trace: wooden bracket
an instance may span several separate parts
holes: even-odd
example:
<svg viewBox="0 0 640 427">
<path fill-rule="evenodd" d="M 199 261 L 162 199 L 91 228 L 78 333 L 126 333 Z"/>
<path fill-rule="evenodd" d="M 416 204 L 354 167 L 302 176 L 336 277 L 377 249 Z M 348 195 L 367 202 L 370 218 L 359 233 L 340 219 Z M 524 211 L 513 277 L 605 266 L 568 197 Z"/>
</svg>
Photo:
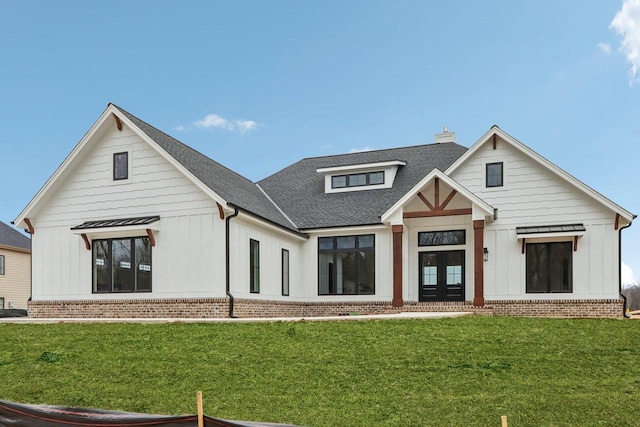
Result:
<svg viewBox="0 0 640 427">
<path fill-rule="evenodd" d="M 146 229 L 146 232 L 149 238 L 150 243 L 152 247 L 155 247 L 155 238 L 151 229 Z"/>
<path fill-rule="evenodd" d="M 522 244 L 521 253 L 524 254 L 525 252 L 525 240 L 527 239 L 523 238 L 522 239 Z"/>
<path fill-rule="evenodd" d="M 117 128 L 120 131 L 122 131 L 123 128 L 122 123 L 119 117 L 116 116 L 115 113 L 112 113 L 113 116 L 115 120 Z"/>
<path fill-rule="evenodd" d="M 616 213 L 615 221 L 615 225 L 614 225 L 616 232 L 619 228 L 620 214 L 618 213 Z"/>
<path fill-rule="evenodd" d="M 497 140 L 497 135 L 494 133 L 492 138 L 493 142 L 493 149 L 496 150 Z"/>
<path fill-rule="evenodd" d="M 440 182 L 439 178 L 436 177 L 434 180 L 434 192 L 435 204 L 436 210 L 441 210 L 441 208 L 439 202 L 439 192 L 440 188 L 439 184 Z"/>
<path fill-rule="evenodd" d="M 436 209 L 421 192 L 418 192 L 417 194 L 418 196 L 425 204 L 429 209 L 430 210 L 436 210 Z"/>
<path fill-rule="evenodd" d="M 573 250 L 574 252 L 577 251 L 578 243 L 579 236 L 574 236 L 574 241 Z"/>
<path fill-rule="evenodd" d="M 24 220 L 27 225 L 29 234 L 33 235 L 35 232 L 34 228 L 31 222 L 28 218 L 25 218 Z"/>
<path fill-rule="evenodd" d="M 216 203 L 218 210 L 220 219 L 223 220 L 225 219 L 225 216 L 223 208 L 220 204 L 216 202 Z"/>
<path fill-rule="evenodd" d="M 87 250 L 91 250 L 91 245 L 88 238 L 86 234 L 82 233 L 81 236 L 85 244 L 85 246 Z"/>
<path fill-rule="evenodd" d="M 444 201 L 442 205 L 439 208 L 442 210 L 444 210 L 448 204 L 453 198 L 457 193 L 457 190 L 453 189 L 451 192 Z"/>
</svg>

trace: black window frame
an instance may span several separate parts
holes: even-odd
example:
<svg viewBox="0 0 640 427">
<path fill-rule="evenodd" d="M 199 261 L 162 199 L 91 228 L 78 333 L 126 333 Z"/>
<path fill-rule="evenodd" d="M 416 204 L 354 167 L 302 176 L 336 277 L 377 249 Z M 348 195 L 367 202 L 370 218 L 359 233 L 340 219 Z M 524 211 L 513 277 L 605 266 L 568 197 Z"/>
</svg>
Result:
<svg viewBox="0 0 640 427">
<path fill-rule="evenodd" d="M 5 262 L 5 255 L 0 255 L 0 275 L 5 275 L 5 267 L 6 269 Z"/>
<path fill-rule="evenodd" d="M 363 235 L 349 235 L 318 237 L 318 286 L 317 291 L 319 296 L 331 295 L 340 296 L 367 295 L 375 295 L 376 284 L 375 281 L 375 234 L 367 234 Z M 355 257 L 355 269 L 356 277 L 354 283 L 354 293 L 338 293 L 337 284 L 337 269 L 333 269 L 329 268 L 329 282 L 327 292 L 321 292 L 321 270 L 322 255 L 330 254 L 332 258 L 332 265 L 337 265 L 337 258 L 339 254 L 352 254 L 356 255 L 363 252 L 372 256 L 373 270 L 373 274 L 370 292 L 361 292 L 362 288 L 359 278 L 361 257 Z M 338 239 L 342 239 L 343 242 L 353 238 L 354 242 L 353 248 L 347 248 L 341 247 Z M 372 246 L 361 246 L 360 239 L 371 238 Z M 331 241 L 331 249 L 326 249 L 321 248 L 323 242 L 328 242 Z M 334 288 L 332 291 L 332 283 Z"/>
<path fill-rule="evenodd" d="M 113 181 L 125 180 L 129 179 L 128 178 L 128 152 L 113 153 Z M 124 175 L 118 173 L 118 168 L 117 164 L 118 158 L 124 158 Z"/>
<path fill-rule="evenodd" d="M 446 246 L 466 245 L 466 230 L 462 228 L 461 230 L 429 231 L 418 232 L 418 246 L 421 247 Z M 461 241 L 452 243 L 448 242 L 422 243 L 421 242 L 421 236 L 425 235 L 430 234 L 434 236 L 434 240 L 437 240 L 435 236 L 442 236 L 443 240 L 447 235 L 454 236 L 450 233 L 456 233 L 459 235 L 461 232 Z"/>
<path fill-rule="evenodd" d="M 384 170 L 378 170 L 380 171 L 362 172 L 349 174 L 345 174 L 335 175 L 331 176 L 331 188 L 334 189 L 348 188 L 361 187 L 373 185 L 384 185 L 386 177 L 384 176 L 386 175 Z M 351 184 L 351 177 L 359 176 L 364 175 L 366 176 L 364 184 Z M 375 183 L 371 183 L 371 175 L 382 174 L 382 182 Z M 341 185 L 339 186 L 335 185 L 334 178 L 342 178 L 345 177 L 345 185 Z"/>
<path fill-rule="evenodd" d="M 281 251 L 281 284 L 282 296 L 289 296 L 290 290 L 290 257 L 289 250 L 282 248 Z M 286 259 L 286 265 L 284 264 Z M 284 270 L 286 266 L 286 271 Z"/>
<path fill-rule="evenodd" d="M 485 167 L 485 184 L 486 188 L 495 188 L 504 186 L 504 162 L 494 162 L 490 163 L 487 163 Z M 494 173 L 490 173 L 490 169 L 499 165 L 500 171 L 499 169 L 499 183 L 490 182 L 490 178 L 494 178 L 498 175 Z"/>
<path fill-rule="evenodd" d="M 250 287 L 250 293 L 260 293 L 260 243 L 258 240 L 250 239 L 249 256 L 250 278 L 249 289 Z"/>
<path fill-rule="evenodd" d="M 569 241 L 559 241 L 557 242 L 544 242 L 526 243 L 525 275 L 526 277 L 526 293 L 531 294 L 566 293 L 573 293 L 573 242 Z M 546 280 L 546 289 L 542 290 L 532 290 L 532 275 L 534 271 L 529 270 L 533 268 L 532 264 L 533 260 L 531 258 L 533 255 L 534 248 L 544 248 L 545 252 L 543 261 L 546 267 L 545 271 L 541 272 Z M 557 262 L 557 257 L 554 259 L 552 247 L 562 247 L 568 256 L 568 265 L 562 264 L 561 267 L 562 271 L 561 273 L 563 281 L 562 286 L 565 286 L 565 274 L 567 283 L 566 285 L 568 289 L 552 289 L 553 284 L 552 279 L 552 271 L 554 267 L 558 267 Z"/>
<path fill-rule="evenodd" d="M 92 294 L 109 294 L 132 293 L 151 293 L 153 289 L 153 251 L 150 240 L 148 236 L 136 236 L 132 237 L 126 237 L 102 239 L 96 239 L 92 240 Z M 134 286 L 134 290 L 128 290 L 114 289 L 114 282 L 113 273 L 114 269 L 112 256 L 113 252 L 113 241 L 125 241 L 129 239 L 131 252 L 130 259 L 134 266 L 131 270 L 132 278 L 132 282 Z M 149 250 L 148 263 L 148 269 L 141 270 L 149 273 L 148 276 L 149 285 L 148 289 L 139 289 L 137 273 L 138 269 L 136 254 L 136 240 L 146 241 Z M 96 256 L 95 252 L 97 245 L 104 241 L 107 245 L 106 271 L 108 284 L 110 289 L 106 290 L 98 290 Z"/>
</svg>

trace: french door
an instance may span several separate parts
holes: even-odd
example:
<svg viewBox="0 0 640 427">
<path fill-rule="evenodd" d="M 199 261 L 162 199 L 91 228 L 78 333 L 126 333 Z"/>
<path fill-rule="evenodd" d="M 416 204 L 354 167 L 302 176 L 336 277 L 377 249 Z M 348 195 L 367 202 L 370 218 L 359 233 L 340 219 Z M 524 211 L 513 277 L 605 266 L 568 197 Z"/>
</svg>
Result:
<svg viewBox="0 0 640 427">
<path fill-rule="evenodd" d="M 464 301 L 464 264 L 465 252 L 462 250 L 446 251 L 422 252 L 419 253 L 419 301 Z"/>
</svg>

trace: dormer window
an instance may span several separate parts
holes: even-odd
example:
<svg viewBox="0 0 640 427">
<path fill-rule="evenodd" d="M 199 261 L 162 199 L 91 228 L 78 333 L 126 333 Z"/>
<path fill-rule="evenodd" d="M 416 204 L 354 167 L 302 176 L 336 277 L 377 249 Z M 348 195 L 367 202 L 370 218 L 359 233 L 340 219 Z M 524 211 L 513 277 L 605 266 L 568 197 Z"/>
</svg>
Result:
<svg viewBox="0 0 640 427">
<path fill-rule="evenodd" d="M 332 187 L 334 189 L 339 188 L 354 187 L 370 185 L 379 185 L 384 184 L 384 171 L 376 171 L 374 172 L 361 173 L 344 175 L 336 175 L 331 177 Z"/>
<path fill-rule="evenodd" d="M 391 160 L 391 161 L 362 164 L 326 167 L 317 169 L 317 172 L 325 174 L 325 193 L 334 193 L 351 191 L 372 190 L 388 188 L 392 187 L 397 172 L 399 167 L 406 165 L 406 162 L 398 160 Z"/>
</svg>

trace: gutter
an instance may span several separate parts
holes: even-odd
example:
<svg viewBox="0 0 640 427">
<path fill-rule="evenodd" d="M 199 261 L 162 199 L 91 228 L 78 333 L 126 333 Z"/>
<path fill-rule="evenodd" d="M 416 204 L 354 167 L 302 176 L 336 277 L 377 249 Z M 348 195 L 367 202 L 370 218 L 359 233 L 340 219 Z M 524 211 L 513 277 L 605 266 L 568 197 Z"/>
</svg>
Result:
<svg viewBox="0 0 640 427">
<path fill-rule="evenodd" d="M 230 232 L 229 234 L 230 226 L 230 220 L 235 217 L 239 214 L 239 208 L 236 206 L 234 206 L 234 213 L 226 217 L 225 224 L 225 237 L 226 271 L 226 294 L 229 298 L 229 318 L 236 318 L 233 312 L 234 308 L 234 298 L 230 291 Z"/>
<path fill-rule="evenodd" d="M 627 300 L 626 296 L 622 294 L 622 230 L 626 229 L 632 225 L 631 221 L 630 223 L 626 225 L 619 228 L 618 250 L 619 256 L 619 294 L 623 299 L 623 318 L 631 318 L 626 314 L 627 306 Z M 637 217 L 635 216 L 632 218 L 634 219 Z"/>
</svg>

